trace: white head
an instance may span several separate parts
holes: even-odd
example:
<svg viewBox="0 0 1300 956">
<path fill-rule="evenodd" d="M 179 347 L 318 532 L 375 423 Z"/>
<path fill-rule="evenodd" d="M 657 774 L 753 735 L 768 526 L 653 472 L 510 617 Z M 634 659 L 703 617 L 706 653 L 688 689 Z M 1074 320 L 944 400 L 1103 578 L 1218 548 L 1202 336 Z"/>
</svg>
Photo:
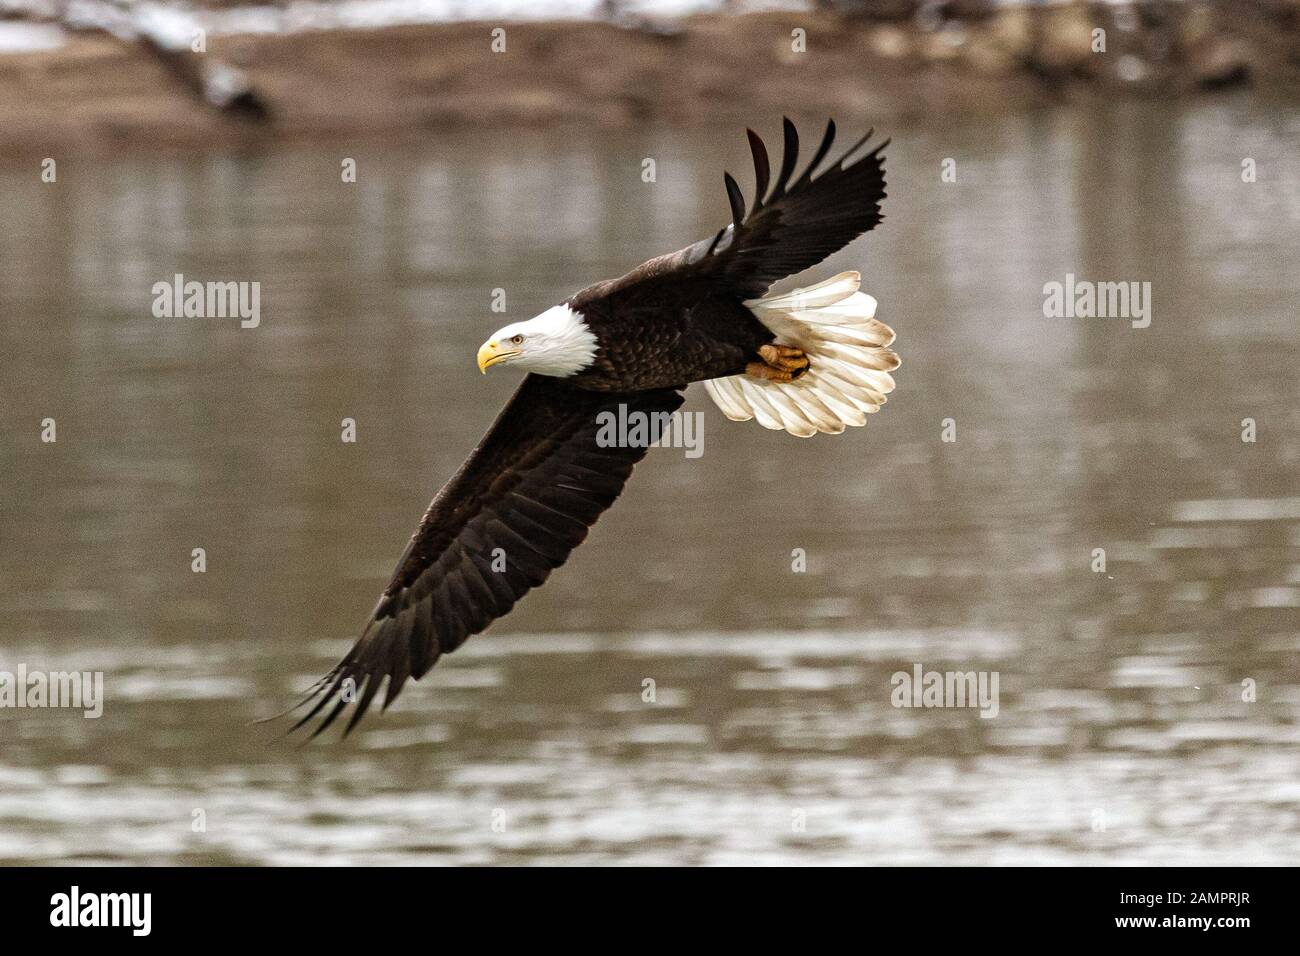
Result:
<svg viewBox="0 0 1300 956">
<path fill-rule="evenodd" d="M 529 320 L 508 325 L 494 333 L 479 349 L 477 359 L 480 370 L 485 373 L 488 367 L 500 364 L 511 364 L 538 374 L 560 377 L 571 376 L 591 365 L 597 350 L 597 339 L 579 313 L 564 305 L 558 305 Z"/>
</svg>

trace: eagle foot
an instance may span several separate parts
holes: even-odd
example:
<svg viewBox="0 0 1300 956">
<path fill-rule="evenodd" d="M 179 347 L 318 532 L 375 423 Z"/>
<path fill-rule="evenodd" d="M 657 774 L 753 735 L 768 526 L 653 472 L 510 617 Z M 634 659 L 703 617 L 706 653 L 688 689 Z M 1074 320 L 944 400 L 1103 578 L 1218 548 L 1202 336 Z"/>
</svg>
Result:
<svg viewBox="0 0 1300 956">
<path fill-rule="evenodd" d="M 757 352 L 762 361 L 747 363 L 746 373 L 757 378 L 785 383 L 793 381 L 805 373 L 809 367 L 809 361 L 802 349 L 773 343 L 762 345 Z"/>
</svg>

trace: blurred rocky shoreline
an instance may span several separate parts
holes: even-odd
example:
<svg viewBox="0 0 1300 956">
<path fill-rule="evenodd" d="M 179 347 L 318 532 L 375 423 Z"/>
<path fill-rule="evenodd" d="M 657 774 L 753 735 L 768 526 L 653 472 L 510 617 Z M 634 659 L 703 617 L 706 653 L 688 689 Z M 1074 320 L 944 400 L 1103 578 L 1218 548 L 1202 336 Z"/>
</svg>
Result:
<svg viewBox="0 0 1300 956">
<path fill-rule="evenodd" d="M 1151 93 L 1177 94 L 1248 85 L 1292 87 L 1300 80 L 1300 0 L 1242 0 L 1117 3 L 993 4 L 976 0 L 912 4 L 895 0 L 896 7 L 915 10 L 901 21 L 882 15 L 892 0 L 881 3 L 839 3 L 838 9 L 860 9 L 853 19 L 871 24 L 872 46 L 879 55 L 918 66 L 948 64 L 977 75 L 1002 77 L 1025 72 L 1052 86 L 1081 85 L 1107 93 L 1119 89 Z"/>
<path fill-rule="evenodd" d="M 107 29 L 93 20 L 69 24 L 56 6 L 45 17 L 9 3 L 0 26 L 43 31 L 44 41 L 7 48 L 0 28 L 0 149 L 24 152 L 54 143 L 99 146 L 225 144 L 323 136 L 407 137 L 450 127 L 579 124 L 607 127 L 660 122 L 682 125 L 751 121 L 777 113 L 835 115 L 851 122 L 878 122 L 1040 107 L 1071 100 L 1211 96 L 1232 88 L 1293 101 L 1300 90 L 1300 0 L 1013 5 L 960 1 L 826 2 L 805 10 L 745 13 L 717 12 L 667 20 L 608 8 L 602 20 L 408 23 L 384 27 L 236 33 L 201 29 L 204 10 L 189 20 L 172 18 L 163 37 L 131 26 L 142 5 L 110 4 L 127 25 Z M 191 44 L 186 22 L 204 37 Z"/>
</svg>

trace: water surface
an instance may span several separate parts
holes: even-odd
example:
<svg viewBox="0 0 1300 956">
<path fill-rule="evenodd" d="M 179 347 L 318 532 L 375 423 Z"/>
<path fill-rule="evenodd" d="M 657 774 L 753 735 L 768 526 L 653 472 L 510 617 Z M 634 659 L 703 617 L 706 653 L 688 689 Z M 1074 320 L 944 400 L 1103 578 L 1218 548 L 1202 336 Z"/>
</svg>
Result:
<svg viewBox="0 0 1300 956">
<path fill-rule="evenodd" d="M 0 669 L 103 670 L 108 701 L 98 721 L 67 711 L 0 710 L 0 862 L 274 863 L 1293 863 L 1300 840 L 1300 331 L 1297 327 L 1300 112 L 1258 112 L 1231 100 L 1184 111 L 1160 105 L 1037 114 L 949 129 L 890 129 L 888 218 L 880 229 L 815 271 L 858 268 L 899 336 L 899 390 L 865 429 L 803 441 L 724 419 L 695 388 L 686 406 L 706 415 L 702 458 L 657 449 L 570 563 L 487 634 L 474 639 L 347 741 L 296 749 L 248 722 L 281 708 L 347 649 L 430 496 L 479 438 L 517 380 L 507 369 L 480 377 L 473 351 L 489 331 L 717 228 L 727 214 L 720 167 L 746 172 L 744 137 L 705 132 L 464 134 L 407 147 L 311 146 L 265 154 L 62 159 L 54 186 L 25 165 L 0 167 L 0 352 Z M 153 318 L 151 286 L 175 275 L 261 282 L 262 324 Z M 1000 673 L 1000 713 L 891 707 L 890 676 L 915 666 Z M 1154 321 L 1044 318 L 1042 286 L 1067 277 L 1151 282 Z M 359 182 L 340 182 L 341 158 L 357 159 Z M 358 443 L 340 442 L 342 418 L 357 420 Z M 40 442 L 43 418 L 57 420 L 57 443 Z M 957 182 L 940 181 L 943 159 L 957 159 Z M 490 311 L 494 289 L 505 289 L 508 315 Z M 1257 161 L 1258 182 L 1242 183 L 1244 157 Z M 657 182 L 641 182 L 643 158 L 656 159 Z M 206 549 L 207 573 L 190 571 L 195 547 Z"/>
</svg>

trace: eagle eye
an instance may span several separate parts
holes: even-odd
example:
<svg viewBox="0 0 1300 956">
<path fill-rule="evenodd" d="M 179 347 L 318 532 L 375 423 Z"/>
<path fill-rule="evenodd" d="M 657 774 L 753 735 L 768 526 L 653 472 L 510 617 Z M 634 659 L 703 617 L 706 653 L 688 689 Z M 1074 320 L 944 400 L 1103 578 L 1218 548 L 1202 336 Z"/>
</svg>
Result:
<svg viewBox="0 0 1300 956">
<path fill-rule="evenodd" d="M 510 340 L 512 344 L 518 345 L 522 344 L 524 340 L 524 336 L 521 334 L 515 334 Z"/>
</svg>

